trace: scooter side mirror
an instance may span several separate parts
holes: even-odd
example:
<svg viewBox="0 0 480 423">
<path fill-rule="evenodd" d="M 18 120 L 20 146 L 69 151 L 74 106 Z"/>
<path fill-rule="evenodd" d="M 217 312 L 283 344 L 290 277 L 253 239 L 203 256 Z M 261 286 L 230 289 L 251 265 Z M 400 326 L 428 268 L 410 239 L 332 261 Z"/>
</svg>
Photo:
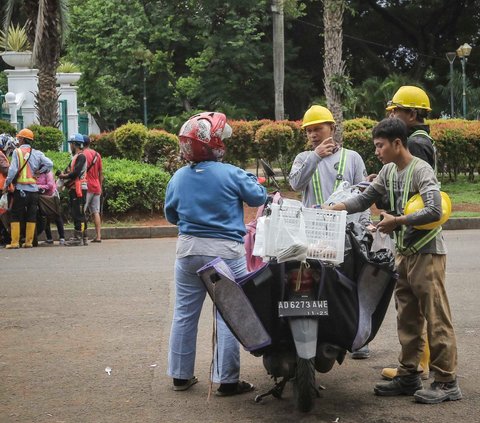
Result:
<svg viewBox="0 0 480 423">
<path fill-rule="evenodd" d="M 271 167 L 265 160 L 261 159 L 260 158 L 260 162 L 262 166 L 263 170 L 265 174 L 268 178 L 273 177 L 275 177 L 275 173 Z"/>
</svg>

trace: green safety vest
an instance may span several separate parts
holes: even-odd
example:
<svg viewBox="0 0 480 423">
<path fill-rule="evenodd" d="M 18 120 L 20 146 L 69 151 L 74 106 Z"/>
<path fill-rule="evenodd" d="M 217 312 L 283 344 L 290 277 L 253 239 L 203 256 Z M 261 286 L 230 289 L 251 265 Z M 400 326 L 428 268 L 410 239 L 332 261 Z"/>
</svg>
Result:
<svg viewBox="0 0 480 423">
<path fill-rule="evenodd" d="M 315 198 L 317 204 L 324 204 L 324 200 L 321 187 L 320 178 L 320 173 L 318 167 L 314 174 L 312 179 L 313 187 Z M 333 191 L 335 191 L 343 180 L 343 176 L 345 169 L 347 152 L 345 148 L 341 148 L 341 153 L 340 158 L 339 165 L 336 178 Z"/>
<path fill-rule="evenodd" d="M 431 230 L 413 245 L 409 247 L 404 246 L 405 225 L 401 225 L 400 231 L 394 233 L 394 235 L 397 252 L 405 256 L 408 256 L 417 253 L 420 249 L 437 236 L 442 230 L 441 226 Z M 412 179 L 412 175 L 416 165 L 418 163 L 419 159 L 415 157 L 409 165 L 406 176 L 401 205 L 401 210 L 403 211 L 408 200 L 408 196 L 410 189 Z M 389 174 L 389 188 L 390 206 L 392 211 L 395 210 L 394 185 L 395 177 L 397 174 L 397 168 L 394 164 Z"/>
</svg>

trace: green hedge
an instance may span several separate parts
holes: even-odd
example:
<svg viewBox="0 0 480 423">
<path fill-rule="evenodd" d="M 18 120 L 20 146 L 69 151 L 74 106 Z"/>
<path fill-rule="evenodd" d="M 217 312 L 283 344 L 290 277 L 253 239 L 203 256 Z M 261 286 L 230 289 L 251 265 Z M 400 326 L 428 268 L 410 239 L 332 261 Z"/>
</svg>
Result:
<svg viewBox="0 0 480 423">
<path fill-rule="evenodd" d="M 300 129 L 300 122 L 285 121 L 279 122 L 268 120 L 248 121 L 230 121 L 234 131 L 232 139 L 226 143 L 227 147 L 226 161 L 232 163 L 241 165 L 247 162 L 247 158 L 253 159 L 264 158 L 280 168 L 284 174 L 289 164 L 298 153 L 308 148 L 304 131 Z M 436 145 L 438 157 L 438 172 L 441 177 L 448 176 L 450 180 L 455 180 L 460 173 L 465 173 L 472 182 L 476 173 L 480 173 L 480 121 L 469 121 L 458 119 L 449 120 L 429 120 L 425 122 L 431 126 L 431 133 Z M 375 155 L 375 150 L 371 137 L 371 130 L 377 122 L 367 118 L 359 118 L 344 121 L 343 139 L 345 147 L 357 151 L 364 160 L 368 173 L 377 173 L 382 165 Z M 285 135 L 285 125 L 292 129 L 292 135 Z M 239 130 L 240 134 L 235 135 L 235 129 Z"/>
<path fill-rule="evenodd" d="M 164 202 L 166 186 L 170 178 L 170 175 L 157 167 L 148 164 L 122 159 L 102 158 L 104 178 L 105 177 L 103 186 L 104 202 L 104 213 L 113 216 L 118 217 L 129 212 L 149 212 L 162 211 Z M 70 154 L 50 151 L 45 154 L 54 161 L 54 173 L 57 170 L 64 170 L 68 165 L 71 159 Z"/>
<path fill-rule="evenodd" d="M 34 147 L 42 151 L 53 151 L 60 150 L 63 144 L 64 140 L 64 136 L 61 130 L 57 128 L 37 125 L 32 125 L 28 127 L 34 134 Z"/>
<path fill-rule="evenodd" d="M 16 136 L 17 131 L 15 127 L 8 122 L 4 120 L 0 120 L 0 134 L 6 133 L 12 136 Z"/>
</svg>

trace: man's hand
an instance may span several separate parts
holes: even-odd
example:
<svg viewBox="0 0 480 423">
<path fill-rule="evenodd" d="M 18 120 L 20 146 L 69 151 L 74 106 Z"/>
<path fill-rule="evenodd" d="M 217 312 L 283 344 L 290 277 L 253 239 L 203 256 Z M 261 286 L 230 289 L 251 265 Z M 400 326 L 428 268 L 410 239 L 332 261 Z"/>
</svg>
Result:
<svg viewBox="0 0 480 423">
<path fill-rule="evenodd" d="M 327 210 L 341 211 L 346 210 L 344 203 L 328 204 L 326 203 L 321 206 L 322 209 Z"/>
<path fill-rule="evenodd" d="M 391 215 L 385 212 L 381 212 L 382 220 L 378 223 L 376 227 L 380 232 L 389 234 L 393 232 L 398 225 L 399 224 L 397 221 L 397 217 Z"/>
<path fill-rule="evenodd" d="M 334 142 L 332 137 L 328 137 L 319 144 L 314 150 L 316 154 L 323 158 L 331 155 L 335 153 L 338 149 L 338 147 L 335 142 Z"/>
</svg>

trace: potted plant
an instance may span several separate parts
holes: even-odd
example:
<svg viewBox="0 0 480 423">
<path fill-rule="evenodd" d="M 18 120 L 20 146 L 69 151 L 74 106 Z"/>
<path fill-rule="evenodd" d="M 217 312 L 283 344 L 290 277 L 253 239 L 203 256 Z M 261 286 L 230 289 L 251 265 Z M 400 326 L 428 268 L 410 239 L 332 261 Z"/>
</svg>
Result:
<svg viewBox="0 0 480 423">
<path fill-rule="evenodd" d="M 61 85 L 68 85 L 76 83 L 79 79 L 81 75 L 79 71 L 79 67 L 75 64 L 71 62 L 62 60 L 57 70 L 57 83 Z"/>
<path fill-rule="evenodd" d="M 0 55 L 5 63 L 18 69 L 23 69 L 30 68 L 32 64 L 32 55 L 25 28 L 23 27 L 11 25 L 8 29 L 7 33 L 0 31 L 0 49 L 5 50 Z"/>
</svg>

